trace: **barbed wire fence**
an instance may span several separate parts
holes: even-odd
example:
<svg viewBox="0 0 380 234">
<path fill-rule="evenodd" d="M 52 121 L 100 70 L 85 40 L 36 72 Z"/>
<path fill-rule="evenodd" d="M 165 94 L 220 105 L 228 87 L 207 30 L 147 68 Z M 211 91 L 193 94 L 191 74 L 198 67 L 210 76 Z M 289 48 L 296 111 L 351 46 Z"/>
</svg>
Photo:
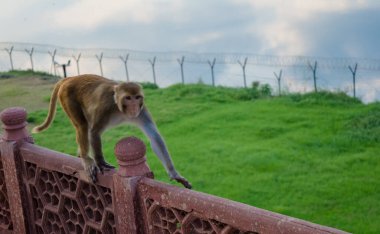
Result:
<svg viewBox="0 0 380 234">
<path fill-rule="evenodd" d="M 275 56 L 246 53 L 196 53 L 183 51 L 177 52 L 153 52 L 122 49 L 98 49 L 68 48 L 52 45 L 10 42 L 0 42 L 0 71 L 5 71 L 19 69 L 27 69 L 43 71 L 56 75 L 65 75 L 66 69 L 69 76 L 87 73 L 98 74 L 112 79 L 128 81 L 147 81 L 164 86 L 176 83 L 190 83 L 201 82 L 208 83 L 214 86 L 218 85 L 248 87 L 250 82 L 257 81 L 269 84 L 279 94 L 294 91 L 317 91 L 321 89 L 332 89 L 344 91 L 355 97 L 360 93 L 359 98 L 376 100 L 380 96 L 378 92 L 380 87 L 380 59 L 358 58 L 340 58 L 301 56 Z"/>
</svg>

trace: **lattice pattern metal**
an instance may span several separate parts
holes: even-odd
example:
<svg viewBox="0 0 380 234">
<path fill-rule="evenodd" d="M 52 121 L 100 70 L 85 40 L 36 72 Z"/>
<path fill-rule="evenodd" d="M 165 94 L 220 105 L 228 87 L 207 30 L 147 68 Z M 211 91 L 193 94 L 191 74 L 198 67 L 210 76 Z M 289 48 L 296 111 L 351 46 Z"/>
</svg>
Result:
<svg viewBox="0 0 380 234">
<path fill-rule="evenodd" d="M 110 189 L 98 185 L 94 185 L 81 180 L 73 176 L 41 168 L 32 163 L 24 162 L 25 169 L 24 178 L 27 183 L 27 188 L 31 210 L 31 216 L 35 226 L 36 233 L 116 233 L 115 220 L 112 205 L 112 194 Z"/>
<path fill-rule="evenodd" d="M 215 220 L 209 219 L 203 219 L 197 216 L 193 213 L 174 208 L 164 207 L 159 204 L 151 199 L 145 199 L 145 206 L 147 210 L 149 230 L 150 233 L 155 234 L 189 234 L 187 233 L 196 234 L 259 234 L 254 232 L 244 232 L 234 228 L 227 224 L 219 222 Z"/>
<path fill-rule="evenodd" d="M 9 204 L 6 186 L 2 161 L 0 159 L 0 230 L 13 230 L 13 226 L 11 217 Z"/>
</svg>

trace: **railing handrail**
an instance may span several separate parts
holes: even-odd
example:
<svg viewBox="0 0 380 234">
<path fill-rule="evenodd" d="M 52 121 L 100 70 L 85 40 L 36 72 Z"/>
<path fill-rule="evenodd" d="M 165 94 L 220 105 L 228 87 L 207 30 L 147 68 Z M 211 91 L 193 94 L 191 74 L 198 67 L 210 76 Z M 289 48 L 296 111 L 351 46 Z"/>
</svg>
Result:
<svg viewBox="0 0 380 234">
<path fill-rule="evenodd" d="M 141 198 L 151 198 L 157 202 L 162 206 L 175 208 L 190 212 L 195 212 L 200 216 L 204 218 L 215 220 L 228 224 L 236 228 L 239 228 L 244 231 L 253 231 L 261 233 L 308 233 L 312 234 L 321 233 L 347 233 L 337 229 L 324 226 L 262 209 L 238 202 L 208 194 L 191 190 L 181 188 L 147 178 L 143 178 L 140 182 L 138 186 Z"/>
<path fill-rule="evenodd" d="M 80 158 L 39 146 L 25 142 L 20 147 L 20 152 L 24 160 L 31 162 L 43 168 L 50 170 L 59 172 L 77 177 L 77 178 L 87 182 L 90 182 L 86 174 L 84 173 L 82 164 Z M 116 172 L 116 170 L 112 169 L 102 173 L 98 173 L 97 177 L 98 181 L 97 184 L 108 187 L 112 187 L 112 182 L 113 176 Z"/>
</svg>

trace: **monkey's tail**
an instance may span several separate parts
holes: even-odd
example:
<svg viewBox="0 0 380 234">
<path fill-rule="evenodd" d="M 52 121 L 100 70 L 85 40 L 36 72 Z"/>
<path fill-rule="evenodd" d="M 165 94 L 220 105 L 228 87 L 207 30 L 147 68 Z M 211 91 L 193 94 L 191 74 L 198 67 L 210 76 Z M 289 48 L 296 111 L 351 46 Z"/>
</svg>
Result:
<svg viewBox="0 0 380 234">
<path fill-rule="evenodd" d="M 51 96 L 49 107 L 49 111 L 47 116 L 45 120 L 41 125 L 37 126 L 32 129 L 32 133 L 37 133 L 42 131 L 48 128 L 50 125 L 55 116 L 58 94 L 61 84 L 61 82 L 58 82 L 55 86 Z"/>
</svg>

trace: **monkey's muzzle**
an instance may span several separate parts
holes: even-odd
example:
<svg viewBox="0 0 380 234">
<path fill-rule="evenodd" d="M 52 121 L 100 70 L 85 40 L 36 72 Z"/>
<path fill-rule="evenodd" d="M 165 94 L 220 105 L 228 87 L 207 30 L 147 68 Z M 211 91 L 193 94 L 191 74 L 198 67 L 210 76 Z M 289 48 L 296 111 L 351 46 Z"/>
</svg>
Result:
<svg viewBox="0 0 380 234">
<path fill-rule="evenodd" d="M 126 113 L 127 117 L 132 118 L 136 118 L 138 117 L 140 113 L 142 108 L 141 107 L 139 103 L 129 103 L 125 106 L 124 113 Z"/>
</svg>

